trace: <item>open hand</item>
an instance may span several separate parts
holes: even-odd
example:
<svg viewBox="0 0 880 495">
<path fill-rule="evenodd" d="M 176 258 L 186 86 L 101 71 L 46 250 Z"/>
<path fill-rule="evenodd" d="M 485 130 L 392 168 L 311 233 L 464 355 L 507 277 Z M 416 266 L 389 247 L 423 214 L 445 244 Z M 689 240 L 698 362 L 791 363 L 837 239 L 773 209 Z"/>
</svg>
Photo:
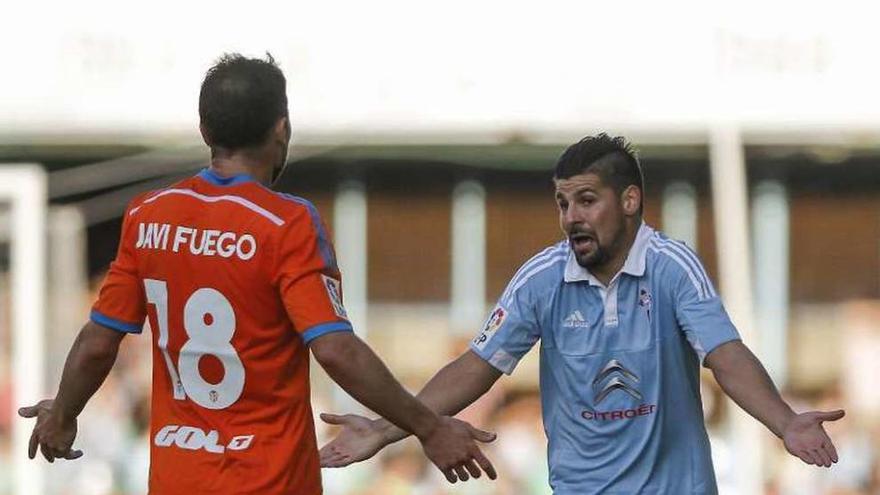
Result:
<svg viewBox="0 0 880 495">
<path fill-rule="evenodd" d="M 44 400 L 32 406 L 19 408 L 18 413 L 23 418 L 36 418 L 36 424 L 31 435 L 28 452 L 29 459 L 34 459 L 38 447 L 48 462 L 53 463 L 55 458 L 71 460 L 77 459 L 83 455 L 82 451 L 71 448 L 77 433 L 77 421 L 65 422 L 52 410 L 53 400 Z"/>
<path fill-rule="evenodd" d="M 334 439 L 322 447 L 319 452 L 321 467 L 330 468 L 344 467 L 354 463 L 366 460 L 372 457 L 387 444 L 378 425 L 378 421 L 375 422 L 365 417 L 354 414 L 339 415 L 323 413 L 319 416 L 325 423 L 342 426 L 342 430 Z"/>
<path fill-rule="evenodd" d="M 451 484 L 458 480 L 467 481 L 469 477 L 480 478 L 482 468 L 490 479 L 496 479 L 497 475 L 493 466 L 477 445 L 476 441 L 484 443 L 494 441 L 495 434 L 478 429 L 465 422 L 449 417 L 441 417 L 438 425 L 430 435 L 421 440 L 425 454 L 443 473 Z"/>
<path fill-rule="evenodd" d="M 826 421 L 835 421 L 843 418 L 846 413 L 842 410 L 829 412 L 813 411 L 799 414 L 792 419 L 784 430 L 783 439 L 785 447 L 789 453 L 799 458 L 807 464 L 829 467 L 838 461 L 837 452 L 831 440 L 821 424 Z"/>
</svg>

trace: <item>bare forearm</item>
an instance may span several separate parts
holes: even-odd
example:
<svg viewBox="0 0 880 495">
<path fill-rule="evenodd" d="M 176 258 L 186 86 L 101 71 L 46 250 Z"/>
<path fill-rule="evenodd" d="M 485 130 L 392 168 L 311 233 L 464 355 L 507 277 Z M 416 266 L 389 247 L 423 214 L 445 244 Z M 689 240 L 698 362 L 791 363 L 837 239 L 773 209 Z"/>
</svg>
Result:
<svg viewBox="0 0 880 495">
<path fill-rule="evenodd" d="M 791 408 L 782 398 L 762 364 L 747 347 L 740 342 L 731 342 L 720 347 L 707 357 L 707 362 L 720 386 L 739 406 L 762 423 L 778 437 L 782 437 L 786 426 L 795 415 Z"/>
<path fill-rule="evenodd" d="M 74 420 L 82 411 L 88 401 L 100 387 L 108 375 L 117 358 L 118 343 L 108 342 L 95 334 L 94 329 L 87 326 L 78 335 L 67 357 L 58 391 L 52 408 L 66 421 Z"/>
<path fill-rule="evenodd" d="M 500 377 L 500 373 L 471 352 L 467 352 L 440 370 L 425 386 L 417 396 L 421 402 L 438 414 L 442 415 L 453 416 L 474 402 L 489 390 L 496 380 Z M 398 441 L 408 436 L 407 432 L 393 426 L 386 421 L 379 419 L 376 425 L 383 428 L 386 442 L 391 443 Z"/>
<path fill-rule="evenodd" d="M 384 364 L 366 344 L 356 338 L 346 344 L 338 346 L 333 361 L 325 360 L 322 364 L 330 377 L 354 398 L 398 427 L 422 437 L 426 435 L 435 427 L 438 416 L 408 393 L 393 376 Z"/>
</svg>

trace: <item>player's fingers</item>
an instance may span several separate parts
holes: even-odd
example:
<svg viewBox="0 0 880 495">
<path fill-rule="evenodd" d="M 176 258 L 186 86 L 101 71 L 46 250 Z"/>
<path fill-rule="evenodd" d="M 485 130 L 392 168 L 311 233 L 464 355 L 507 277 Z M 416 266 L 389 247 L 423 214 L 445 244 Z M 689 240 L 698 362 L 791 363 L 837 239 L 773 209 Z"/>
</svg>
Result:
<svg viewBox="0 0 880 495">
<path fill-rule="evenodd" d="M 48 446 L 44 443 L 40 443 L 40 448 L 41 452 L 46 460 L 50 463 L 54 463 L 54 457 Z"/>
<path fill-rule="evenodd" d="M 819 461 L 819 465 L 826 467 L 830 467 L 832 463 L 830 457 L 825 453 L 823 449 L 817 449 L 810 452 L 813 456 L 813 457 Z"/>
<path fill-rule="evenodd" d="M 818 463 L 817 462 L 810 453 L 811 452 L 804 450 L 802 450 L 798 452 L 798 457 L 799 457 L 806 463 L 812 465 L 817 465 Z"/>
<path fill-rule="evenodd" d="M 319 457 L 320 467 L 331 467 L 331 464 L 339 460 L 338 456 L 328 455 L 320 455 Z"/>
<path fill-rule="evenodd" d="M 492 442 L 496 439 L 497 435 L 494 433 L 479 429 L 473 426 L 469 426 L 470 432 L 472 437 L 477 440 L 484 443 Z"/>
<path fill-rule="evenodd" d="M 327 459 L 321 461 L 321 468 L 337 468 L 344 467 L 350 464 L 345 458 L 337 457 L 338 458 Z"/>
<path fill-rule="evenodd" d="M 823 443 L 822 447 L 828 454 L 831 459 L 834 463 L 837 463 L 839 459 L 838 454 L 835 447 L 831 441 L 828 439 Z"/>
<path fill-rule="evenodd" d="M 69 460 L 74 460 L 79 458 L 83 456 L 83 452 L 80 450 L 76 450 L 70 449 L 63 457 L 64 459 Z"/>
<path fill-rule="evenodd" d="M 476 479 L 480 478 L 481 474 L 480 469 L 477 464 L 472 458 L 463 464 L 465 468 L 472 478 Z"/>
<path fill-rule="evenodd" d="M 345 455 L 344 451 L 337 446 L 332 444 L 326 445 L 320 449 L 319 454 L 322 458 L 325 457 L 329 458 L 331 457 Z"/>
<path fill-rule="evenodd" d="M 329 464 L 335 461 L 339 457 L 330 453 L 326 453 L 322 450 L 319 454 L 319 461 L 321 467 L 330 467 Z"/>
<path fill-rule="evenodd" d="M 494 480 L 498 477 L 494 467 L 487 457 L 484 455 L 480 449 L 476 449 L 476 451 L 474 454 L 474 458 L 481 468 L 487 475 L 490 479 Z"/>
<path fill-rule="evenodd" d="M 817 412 L 814 416 L 822 422 L 827 421 L 835 421 L 840 419 L 845 416 L 845 411 L 841 409 L 840 410 L 823 412 Z"/>
<path fill-rule="evenodd" d="M 31 460 L 35 458 L 39 442 L 37 434 L 35 429 L 30 438 L 28 452 L 28 456 Z"/>
<path fill-rule="evenodd" d="M 28 418 L 32 418 L 37 416 L 39 409 L 38 405 L 33 405 L 35 406 L 30 406 L 22 407 L 18 409 L 18 413 L 21 417 Z"/>
<path fill-rule="evenodd" d="M 64 459 L 69 451 L 69 449 L 61 449 L 50 446 L 48 446 L 49 452 L 54 459 Z"/>
<path fill-rule="evenodd" d="M 326 413 L 321 413 L 320 416 L 321 420 L 328 424 L 337 425 L 343 425 L 347 423 L 350 418 L 350 415 L 341 415 Z"/>
<path fill-rule="evenodd" d="M 327 461 L 333 463 L 334 467 L 338 467 L 347 466 L 352 462 L 350 455 L 339 452 L 335 452 L 328 457 Z"/>
<path fill-rule="evenodd" d="M 468 481 L 469 477 L 469 476 L 466 469 L 465 469 L 463 465 L 459 464 L 460 465 L 456 465 L 454 469 L 456 474 L 461 481 L 464 482 Z"/>
<path fill-rule="evenodd" d="M 330 458 L 337 454 L 334 448 L 328 445 L 326 445 L 319 450 L 319 458 L 322 462 L 325 458 L 326 459 Z"/>
<path fill-rule="evenodd" d="M 451 483 L 456 483 L 457 479 L 455 473 L 452 468 L 449 468 L 445 469 L 441 469 L 447 480 Z"/>
</svg>

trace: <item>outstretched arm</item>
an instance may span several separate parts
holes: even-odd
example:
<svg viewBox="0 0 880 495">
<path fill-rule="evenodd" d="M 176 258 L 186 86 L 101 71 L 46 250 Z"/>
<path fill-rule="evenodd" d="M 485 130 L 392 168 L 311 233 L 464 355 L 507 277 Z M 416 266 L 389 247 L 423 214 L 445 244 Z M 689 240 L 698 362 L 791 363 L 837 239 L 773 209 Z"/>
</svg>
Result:
<svg viewBox="0 0 880 495">
<path fill-rule="evenodd" d="M 53 462 L 55 458 L 74 459 L 80 457 L 83 453 L 71 449 L 77 430 L 77 419 L 87 402 L 103 383 L 115 362 L 120 344 L 125 334 L 90 321 L 80 331 L 67 357 L 58 392 L 54 400 L 45 400 L 33 406 L 20 408 L 19 415 L 27 418 L 36 417 L 37 421 L 29 444 L 29 457 L 34 459 L 38 445 L 42 453 L 49 462 Z"/>
<path fill-rule="evenodd" d="M 443 368 L 431 379 L 417 396 L 423 404 L 440 415 L 455 415 L 487 392 L 500 376 L 500 372 L 472 351 L 469 350 Z M 354 415 L 340 416 L 322 413 L 321 418 L 328 423 L 341 425 L 346 427 L 339 436 L 321 449 L 321 461 L 323 467 L 341 467 L 370 458 L 387 445 L 401 440 L 410 434 L 382 418 L 373 421 Z"/>
<path fill-rule="evenodd" d="M 743 409 L 762 423 L 772 432 L 783 441 L 788 452 L 809 464 L 829 467 L 838 461 L 836 449 L 822 426 L 823 421 L 834 421 L 843 417 L 845 413 L 841 410 L 830 412 L 813 411 L 799 414 L 795 413 L 782 398 L 763 366 L 754 354 L 740 341 L 732 341 L 721 345 L 706 356 L 705 363 L 712 371 L 717 381 L 724 391 Z"/>
<path fill-rule="evenodd" d="M 487 392 L 501 376 L 501 372 L 492 366 L 469 349 L 459 357 L 440 370 L 425 386 L 417 396 L 420 401 L 437 413 L 443 415 L 453 416 L 474 402 Z M 404 439 L 408 434 L 385 421 L 379 419 L 379 426 L 383 428 L 386 445 Z"/>
<path fill-rule="evenodd" d="M 360 402 L 388 420 L 388 425 L 394 424 L 402 431 L 413 432 L 423 445 L 426 454 L 446 476 L 450 482 L 455 482 L 457 477 L 463 481 L 468 480 L 468 473 L 475 478 L 480 476 L 478 465 L 494 480 L 495 470 L 473 441 L 494 441 L 494 435 L 475 429 L 466 423 L 455 420 L 433 410 L 408 393 L 367 345 L 351 332 L 337 332 L 316 338 L 310 345 L 316 358 L 333 380 Z"/>
</svg>

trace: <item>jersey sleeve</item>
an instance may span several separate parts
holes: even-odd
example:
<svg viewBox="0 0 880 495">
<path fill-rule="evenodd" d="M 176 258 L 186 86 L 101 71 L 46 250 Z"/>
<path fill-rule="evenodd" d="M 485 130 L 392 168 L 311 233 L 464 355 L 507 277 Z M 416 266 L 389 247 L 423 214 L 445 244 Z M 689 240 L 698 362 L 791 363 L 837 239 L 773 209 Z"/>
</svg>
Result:
<svg viewBox="0 0 880 495">
<path fill-rule="evenodd" d="M 131 219 L 130 210 L 131 204 L 124 214 L 121 235 L 116 257 L 112 263 L 101 287 L 98 298 L 91 310 L 90 319 L 97 324 L 125 333 L 141 333 L 146 315 L 146 305 L 144 289 L 137 272 L 135 246 L 137 239 L 137 230 Z"/>
<path fill-rule="evenodd" d="M 688 249 L 688 255 L 673 275 L 673 286 L 676 318 L 687 340 L 699 358 L 700 362 L 704 363 L 705 357 L 721 344 L 740 339 L 740 335 L 728 315 L 721 300 L 698 257 Z"/>
<path fill-rule="evenodd" d="M 338 269 L 332 244 L 328 238 L 327 231 L 314 206 L 305 204 L 307 214 L 292 221 L 284 233 L 279 250 L 277 274 L 277 283 L 286 311 L 296 330 L 307 344 L 316 338 L 331 332 L 352 331 L 343 302 L 341 274 Z"/>
<path fill-rule="evenodd" d="M 501 299 L 490 314 L 482 330 L 470 344 L 470 349 L 493 366 L 509 376 L 522 358 L 540 338 L 540 329 L 534 287 L 527 283 L 517 288 L 508 287 Z"/>
</svg>

